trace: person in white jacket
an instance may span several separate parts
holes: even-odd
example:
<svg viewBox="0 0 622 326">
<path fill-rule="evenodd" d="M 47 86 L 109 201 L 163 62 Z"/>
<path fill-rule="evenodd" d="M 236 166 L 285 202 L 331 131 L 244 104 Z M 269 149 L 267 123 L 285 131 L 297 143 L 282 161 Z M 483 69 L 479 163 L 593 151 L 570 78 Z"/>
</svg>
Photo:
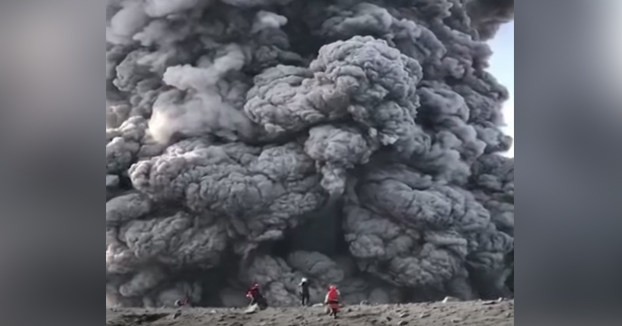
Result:
<svg viewBox="0 0 622 326">
<path fill-rule="evenodd" d="M 309 288 L 309 282 L 307 278 L 302 278 L 301 282 L 299 284 L 299 290 L 301 298 L 301 305 L 304 306 L 308 306 L 310 297 Z"/>
</svg>

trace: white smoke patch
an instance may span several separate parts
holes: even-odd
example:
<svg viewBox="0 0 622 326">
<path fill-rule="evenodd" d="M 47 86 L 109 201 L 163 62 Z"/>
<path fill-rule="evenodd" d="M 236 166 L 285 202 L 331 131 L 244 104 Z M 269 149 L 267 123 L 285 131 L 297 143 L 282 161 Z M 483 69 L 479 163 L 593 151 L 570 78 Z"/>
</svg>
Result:
<svg viewBox="0 0 622 326">
<path fill-rule="evenodd" d="M 149 17 L 146 15 L 144 6 L 142 2 L 137 0 L 127 0 L 123 2 L 122 9 L 117 12 L 110 20 L 109 24 L 106 29 L 106 41 L 115 44 L 127 44 L 132 42 L 133 35 L 140 31 L 148 21 Z"/>
<path fill-rule="evenodd" d="M 145 0 L 145 13 L 151 17 L 163 17 L 188 10 L 198 7 L 202 7 L 212 2 L 212 0 Z"/>
<path fill-rule="evenodd" d="M 294 0 L 220 0 L 224 3 L 234 6 L 243 8 L 258 7 L 273 5 L 284 5 Z"/>
<path fill-rule="evenodd" d="M 257 32 L 268 28 L 275 29 L 282 27 L 283 25 L 287 24 L 288 20 L 286 17 L 273 13 L 265 11 L 259 11 L 255 17 L 251 31 L 253 33 L 257 33 Z"/>
<path fill-rule="evenodd" d="M 245 117 L 243 113 L 224 101 L 219 86 L 226 87 L 226 82 L 221 79 L 229 72 L 241 69 L 245 62 L 245 56 L 239 47 L 232 45 L 224 49 L 225 53 L 212 61 L 202 60 L 199 67 L 194 67 L 187 65 L 170 67 L 164 72 L 163 79 L 164 83 L 186 92 L 185 94 L 173 90 L 163 93 L 154 104 L 153 112 L 149 125 L 149 132 L 158 143 L 166 143 L 177 133 L 189 137 L 202 135 L 210 131 L 217 135 L 234 141 L 241 135 L 248 136 L 252 127 L 249 119 Z"/>
</svg>

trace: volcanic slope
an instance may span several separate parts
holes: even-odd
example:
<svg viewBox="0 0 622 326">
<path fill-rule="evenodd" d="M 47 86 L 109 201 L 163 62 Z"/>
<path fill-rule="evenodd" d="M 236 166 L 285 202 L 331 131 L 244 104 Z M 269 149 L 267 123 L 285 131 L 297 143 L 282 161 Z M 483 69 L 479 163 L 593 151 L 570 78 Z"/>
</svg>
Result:
<svg viewBox="0 0 622 326">
<path fill-rule="evenodd" d="M 272 308 L 252 314 L 245 314 L 242 308 L 193 308 L 183 309 L 180 315 L 175 318 L 175 313 L 180 310 L 167 308 L 159 309 L 126 308 L 114 309 L 107 309 L 107 326 L 128 326 L 132 325 L 165 326 L 171 325 L 184 326 L 197 326 L 201 325 L 226 326 L 258 325 L 267 326 L 291 326 L 295 325 L 324 326 L 363 326 L 406 325 L 429 326 L 451 325 L 462 326 L 505 326 L 514 325 L 514 300 L 499 302 L 493 301 L 443 302 L 396 305 L 356 305 L 344 307 L 338 319 L 334 320 L 326 315 L 323 307 L 311 307 L 307 308 L 297 307 L 282 307 Z"/>
</svg>

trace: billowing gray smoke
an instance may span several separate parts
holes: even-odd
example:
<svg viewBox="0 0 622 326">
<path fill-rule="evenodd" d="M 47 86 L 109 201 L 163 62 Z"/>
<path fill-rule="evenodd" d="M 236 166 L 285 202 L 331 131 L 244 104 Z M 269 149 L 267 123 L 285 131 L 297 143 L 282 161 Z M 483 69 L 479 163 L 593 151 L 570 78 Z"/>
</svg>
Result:
<svg viewBox="0 0 622 326">
<path fill-rule="evenodd" d="M 312 300 L 319 300 L 329 284 L 338 284 L 346 302 L 394 302 L 432 300 L 451 294 L 465 299 L 495 297 L 508 294 L 513 267 L 514 207 L 513 160 L 497 155 L 509 148 L 513 140 L 501 132 L 501 108 L 509 93 L 486 70 L 491 51 L 484 42 L 494 35 L 499 25 L 513 19 L 513 0 L 110 0 L 107 11 L 106 196 L 106 245 L 107 305 L 164 306 L 187 296 L 195 305 L 245 305 L 244 291 L 252 282 L 260 282 L 271 305 L 297 305 L 296 286 L 302 276 L 312 279 Z"/>
</svg>

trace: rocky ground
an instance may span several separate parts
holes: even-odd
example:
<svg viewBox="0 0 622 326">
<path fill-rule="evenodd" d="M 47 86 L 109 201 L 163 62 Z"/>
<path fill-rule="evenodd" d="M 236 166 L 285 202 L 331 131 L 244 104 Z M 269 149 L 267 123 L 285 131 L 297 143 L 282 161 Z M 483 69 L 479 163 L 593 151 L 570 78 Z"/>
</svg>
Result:
<svg viewBox="0 0 622 326">
<path fill-rule="evenodd" d="M 391 325 L 404 326 L 438 326 L 443 325 L 468 326 L 503 326 L 514 325 L 514 300 L 504 301 L 441 302 L 397 305 L 360 305 L 343 307 L 338 319 L 334 320 L 327 315 L 323 307 L 306 307 L 270 308 L 250 314 L 243 309 L 225 308 L 142 309 L 107 309 L 106 316 L 106 326 L 128 326 L 132 325 L 163 326 L 175 325 L 182 326 L 292 326 L 296 325 L 315 326 L 387 326 Z"/>
</svg>

